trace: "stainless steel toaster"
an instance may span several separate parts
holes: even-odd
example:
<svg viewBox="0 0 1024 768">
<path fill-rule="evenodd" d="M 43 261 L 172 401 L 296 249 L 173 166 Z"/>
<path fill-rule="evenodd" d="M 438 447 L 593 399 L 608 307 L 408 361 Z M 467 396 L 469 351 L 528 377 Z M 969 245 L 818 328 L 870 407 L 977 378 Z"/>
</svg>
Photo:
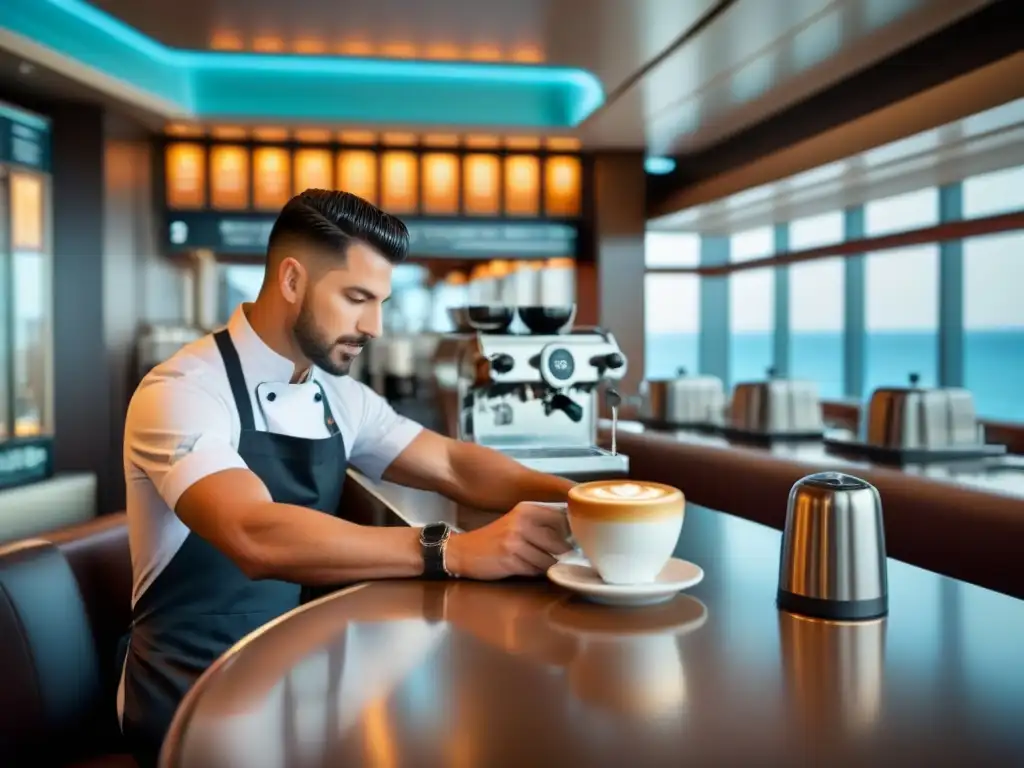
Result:
<svg viewBox="0 0 1024 768">
<path fill-rule="evenodd" d="M 723 422 L 726 399 L 724 385 L 720 378 L 706 375 L 688 376 L 685 368 L 679 368 L 675 378 L 662 380 L 645 380 L 640 387 L 641 404 L 640 411 L 642 418 L 667 424 L 684 425 L 718 425 Z"/>
<path fill-rule="evenodd" d="M 751 432 L 782 434 L 822 432 L 824 428 L 821 402 L 816 382 L 799 380 L 776 378 L 771 368 L 765 381 L 738 383 L 734 389 L 730 411 L 730 423 L 733 428 Z"/>
<path fill-rule="evenodd" d="M 911 374 L 909 387 L 887 387 L 874 390 L 870 400 L 864 430 L 864 440 L 867 444 L 890 448 L 911 448 L 930 449 L 977 445 L 983 441 L 975 410 L 973 396 L 968 390 L 959 388 L 923 388 L 919 386 L 919 376 Z"/>
</svg>

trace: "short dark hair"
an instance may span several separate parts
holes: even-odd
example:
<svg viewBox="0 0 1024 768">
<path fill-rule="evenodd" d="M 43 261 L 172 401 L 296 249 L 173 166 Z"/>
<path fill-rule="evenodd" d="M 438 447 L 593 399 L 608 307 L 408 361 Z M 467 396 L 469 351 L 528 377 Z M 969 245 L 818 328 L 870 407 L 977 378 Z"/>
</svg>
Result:
<svg viewBox="0 0 1024 768">
<path fill-rule="evenodd" d="M 283 207 L 271 231 L 267 251 L 273 251 L 276 243 L 286 238 L 295 238 L 327 250 L 337 251 L 343 257 L 352 241 L 363 242 L 378 251 L 394 264 L 404 261 L 408 255 L 409 231 L 400 219 L 386 213 L 359 196 L 347 192 L 316 189 L 308 189 L 294 197 Z"/>
</svg>

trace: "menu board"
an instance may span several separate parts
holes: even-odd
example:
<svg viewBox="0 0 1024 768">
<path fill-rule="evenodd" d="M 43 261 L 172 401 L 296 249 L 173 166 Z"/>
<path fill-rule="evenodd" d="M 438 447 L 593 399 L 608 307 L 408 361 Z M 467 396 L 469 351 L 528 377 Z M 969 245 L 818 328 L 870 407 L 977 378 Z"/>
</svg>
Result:
<svg viewBox="0 0 1024 768">
<path fill-rule="evenodd" d="M 507 222 L 439 221 L 419 218 L 404 220 L 410 232 L 410 254 L 417 257 L 477 259 L 575 257 L 579 230 L 573 224 L 534 222 Z M 209 249 L 224 255 L 250 255 L 264 253 L 276 218 L 272 215 L 244 214 L 221 214 L 214 212 L 173 212 L 168 214 L 166 237 L 172 251 L 185 252 L 200 248 Z"/>
<path fill-rule="evenodd" d="M 50 126 L 46 119 L 18 109 L 0 102 L 0 162 L 15 164 L 45 172 L 50 171 Z"/>
</svg>

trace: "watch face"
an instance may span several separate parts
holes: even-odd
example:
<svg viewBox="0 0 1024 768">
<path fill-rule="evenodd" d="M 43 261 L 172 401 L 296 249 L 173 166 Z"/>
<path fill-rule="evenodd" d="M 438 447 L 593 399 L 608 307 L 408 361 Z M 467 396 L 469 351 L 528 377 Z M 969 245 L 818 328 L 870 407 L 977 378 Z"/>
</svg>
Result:
<svg viewBox="0 0 1024 768">
<path fill-rule="evenodd" d="M 432 523 L 423 527 L 421 534 L 421 541 L 425 544 L 438 544 L 444 539 L 448 532 L 448 526 L 443 523 Z"/>
</svg>

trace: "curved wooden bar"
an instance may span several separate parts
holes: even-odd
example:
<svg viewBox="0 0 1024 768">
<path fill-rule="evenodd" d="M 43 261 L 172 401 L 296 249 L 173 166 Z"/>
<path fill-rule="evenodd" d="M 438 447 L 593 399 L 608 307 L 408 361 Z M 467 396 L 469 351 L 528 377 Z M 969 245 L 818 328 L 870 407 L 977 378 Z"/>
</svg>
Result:
<svg viewBox="0 0 1024 768">
<path fill-rule="evenodd" d="M 492 583 L 396 581 L 355 585 L 297 610 L 245 639 L 206 672 L 179 708 L 161 758 L 163 768 L 247 766 L 622 766 L 707 765 L 880 764 L 889 759 L 923 765 L 1020 764 L 1024 759 L 1024 731 L 1018 727 L 1024 680 L 1017 639 L 1024 636 L 1024 602 L 890 560 L 890 616 L 863 625 L 821 622 L 779 612 L 774 603 L 781 535 L 767 527 L 690 504 L 676 554 L 699 564 L 706 570 L 704 582 L 664 606 L 620 610 L 583 603 L 545 580 Z M 449 501 L 353 476 L 352 488 L 391 510 L 392 520 L 414 522 L 448 512 L 467 524 Z"/>
<path fill-rule="evenodd" d="M 818 444 L 775 446 L 769 449 L 739 445 L 718 437 L 707 437 L 689 433 L 638 432 L 629 423 L 617 433 L 618 449 L 630 456 L 631 477 L 667 483 L 681 488 L 692 501 L 782 530 L 790 489 L 799 478 L 816 471 L 841 470 L 861 477 L 879 488 L 883 504 L 888 555 L 919 567 L 1024 599 L 1024 572 L 1019 565 L 1024 532 L 1024 467 L 1012 465 L 999 472 L 985 472 L 976 465 L 891 469 L 829 456 Z"/>
</svg>

